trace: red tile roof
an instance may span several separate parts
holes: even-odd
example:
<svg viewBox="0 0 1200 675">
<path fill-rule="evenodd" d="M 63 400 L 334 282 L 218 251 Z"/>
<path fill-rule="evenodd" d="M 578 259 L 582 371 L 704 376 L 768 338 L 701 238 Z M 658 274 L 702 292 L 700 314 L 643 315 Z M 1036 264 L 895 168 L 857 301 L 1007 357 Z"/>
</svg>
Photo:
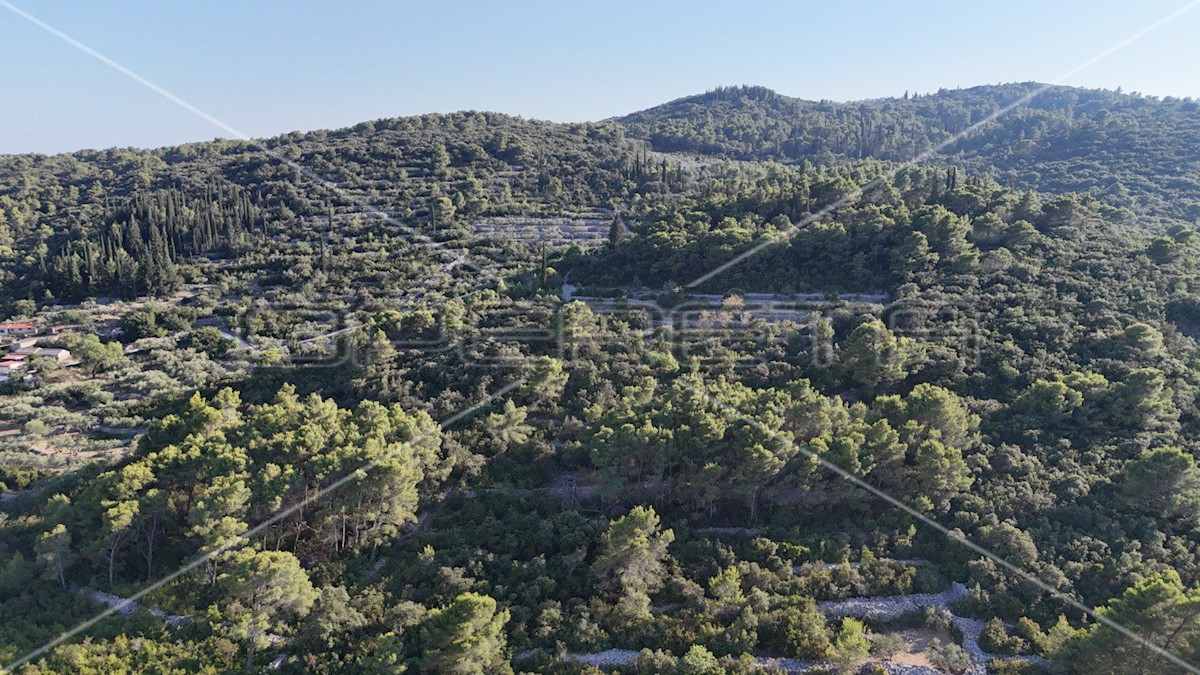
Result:
<svg viewBox="0 0 1200 675">
<path fill-rule="evenodd" d="M 32 323 L 0 323 L 0 331 L 7 330 L 32 329 L 36 329 L 36 324 Z"/>
</svg>

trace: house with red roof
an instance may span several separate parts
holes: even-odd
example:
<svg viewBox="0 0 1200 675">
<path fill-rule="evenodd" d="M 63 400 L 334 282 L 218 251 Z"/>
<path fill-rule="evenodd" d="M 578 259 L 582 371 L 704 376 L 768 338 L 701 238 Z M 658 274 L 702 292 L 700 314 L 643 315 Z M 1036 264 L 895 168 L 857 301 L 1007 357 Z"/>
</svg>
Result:
<svg viewBox="0 0 1200 675">
<path fill-rule="evenodd" d="M 38 328 L 35 323 L 27 322 L 10 322 L 8 323 L 0 323 L 0 337 L 22 337 L 32 335 L 38 332 Z"/>
</svg>

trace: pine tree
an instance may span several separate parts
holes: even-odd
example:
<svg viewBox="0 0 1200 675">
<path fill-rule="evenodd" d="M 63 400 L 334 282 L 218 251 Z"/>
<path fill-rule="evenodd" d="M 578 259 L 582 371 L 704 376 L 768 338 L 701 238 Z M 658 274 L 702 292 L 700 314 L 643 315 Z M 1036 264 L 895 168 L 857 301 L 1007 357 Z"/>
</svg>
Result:
<svg viewBox="0 0 1200 675">
<path fill-rule="evenodd" d="M 608 243 L 610 247 L 615 247 L 623 241 L 625 236 L 625 230 L 624 225 L 619 215 L 615 215 L 611 221 L 608 233 Z"/>
</svg>

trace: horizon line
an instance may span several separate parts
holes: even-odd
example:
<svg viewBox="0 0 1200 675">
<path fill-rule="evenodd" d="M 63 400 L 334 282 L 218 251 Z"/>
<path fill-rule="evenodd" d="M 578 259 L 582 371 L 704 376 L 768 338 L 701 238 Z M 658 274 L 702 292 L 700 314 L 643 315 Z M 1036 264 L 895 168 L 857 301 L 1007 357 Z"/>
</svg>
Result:
<svg viewBox="0 0 1200 675">
<path fill-rule="evenodd" d="M 1124 87 L 1119 85 L 1114 88 L 1077 86 L 1060 84 L 1050 85 L 1032 80 L 1024 80 L 939 88 L 935 91 L 924 92 L 907 90 L 901 95 L 894 94 L 845 100 L 804 98 L 782 93 L 772 87 L 747 83 L 715 85 L 701 92 L 680 96 L 643 108 L 613 116 L 586 120 L 557 120 L 487 109 L 462 109 L 447 111 L 433 111 L 371 118 L 340 126 L 317 127 L 306 129 L 287 129 L 245 139 L 221 136 L 156 145 L 120 145 L 85 147 L 59 151 L 26 151 L 0 152 L 0 158 L 39 157 L 49 158 L 82 153 L 100 153 L 127 150 L 146 152 L 161 152 L 193 145 L 222 142 L 247 143 L 276 139 L 295 134 L 333 133 L 352 130 L 361 125 L 382 121 L 433 116 L 448 116 L 462 114 L 491 114 L 502 115 L 524 121 L 564 125 L 581 125 L 611 123 L 681 101 L 702 97 L 724 89 L 763 89 L 781 97 L 801 102 L 846 105 L 892 100 L 905 101 L 948 93 L 1011 86 L 1035 86 L 1114 94 L 1127 97 L 1151 99 L 1163 102 L 1170 100 L 1185 101 L 1200 101 L 1200 96 L 1147 94 L 1137 91 L 1124 91 Z"/>
</svg>

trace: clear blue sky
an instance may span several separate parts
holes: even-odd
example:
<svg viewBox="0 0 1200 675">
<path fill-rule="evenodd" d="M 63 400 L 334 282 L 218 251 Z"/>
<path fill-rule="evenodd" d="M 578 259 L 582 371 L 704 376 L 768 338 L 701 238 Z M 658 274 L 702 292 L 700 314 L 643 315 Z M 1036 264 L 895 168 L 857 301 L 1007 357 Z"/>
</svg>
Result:
<svg viewBox="0 0 1200 675">
<path fill-rule="evenodd" d="M 7 0 L 245 133 L 255 136 L 349 125 L 366 119 L 467 109 L 492 110 L 559 121 L 596 120 L 636 110 L 723 84 L 762 84 L 796 97 L 848 100 L 1005 81 L 1050 80 L 1185 4 L 1187 0 L 954 0 L 780 0 L 591 2 L 461 1 L 161 1 Z M 114 146 L 157 146 L 230 135 L 0 7 L 0 152 L 50 152 Z M 1066 82 L 1152 94 L 1200 97 L 1200 12 L 1200 7 Z"/>
</svg>

